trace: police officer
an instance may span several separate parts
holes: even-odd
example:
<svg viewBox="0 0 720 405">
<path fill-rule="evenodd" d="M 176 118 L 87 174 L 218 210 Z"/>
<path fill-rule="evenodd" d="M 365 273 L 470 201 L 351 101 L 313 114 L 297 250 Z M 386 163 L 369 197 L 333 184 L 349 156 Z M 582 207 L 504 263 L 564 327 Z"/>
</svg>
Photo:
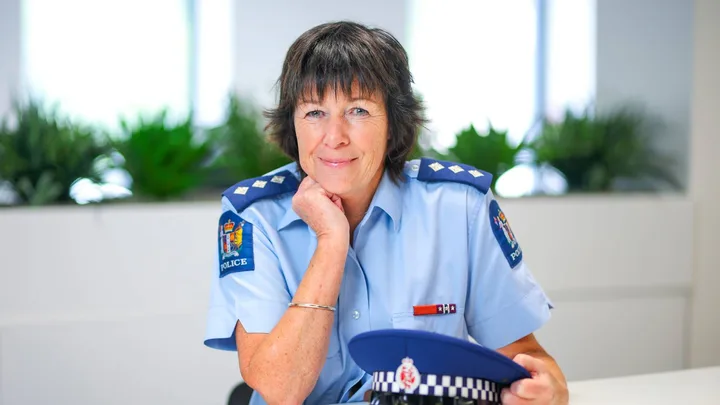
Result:
<svg viewBox="0 0 720 405">
<path fill-rule="evenodd" d="M 373 377 L 358 366 L 348 353 L 348 341 L 362 332 L 381 329 L 423 330 L 475 341 L 519 363 L 533 376 L 507 388 L 503 404 L 567 404 L 566 384 L 560 368 L 532 336 L 549 318 L 552 305 L 527 268 L 519 241 L 490 189 L 491 174 L 463 164 L 425 159 L 406 161 L 424 119 L 422 104 L 413 94 L 406 52 L 390 33 L 350 22 L 320 24 L 301 35 L 289 48 L 279 80 L 279 103 L 269 114 L 268 133 L 295 162 L 258 178 L 244 180 L 224 191 L 218 225 L 218 261 L 213 277 L 205 345 L 213 348 L 237 351 L 241 375 L 255 391 L 252 404 L 325 404 L 361 401 L 370 390 Z"/>
</svg>

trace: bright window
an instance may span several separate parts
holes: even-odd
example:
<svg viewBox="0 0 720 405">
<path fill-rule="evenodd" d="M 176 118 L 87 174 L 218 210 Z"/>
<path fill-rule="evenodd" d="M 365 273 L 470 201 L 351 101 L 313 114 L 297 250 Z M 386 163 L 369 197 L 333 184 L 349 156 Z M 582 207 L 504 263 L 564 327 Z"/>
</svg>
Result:
<svg viewBox="0 0 720 405">
<path fill-rule="evenodd" d="M 191 68 L 188 5 L 187 0 L 102 0 L 23 0 L 23 64 L 24 84 L 34 93 L 40 95 L 48 102 L 59 104 L 62 110 L 77 118 L 113 128 L 121 116 L 133 119 L 138 113 L 151 113 L 166 107 L 173 113 L 182 114 L 187 112 L 190 104 Z"/>
<path fill-rule="evenodd" d="M 434 134 L 439 147 L 452 146 L 455 134 L 472 123 L 478 130 L 485 129 L 489 122 L 496 128 L 507 129 L 513 141 L 520 141 L 537 117 L 537 11 L 536 0 L 520 0 L 508 1 L 486 0 L 467 1 L 457 0 L 435 1 L 413 0 L 410 4 L 410 19 L 408 41 L 408 50 L 417 89 L 425 99 L 428 116 L 432 121 L 429 127 Z"/>
<path fill-rule="evenodd" d="M 547 5 L 547 52 L 546 59 L 547 63 L 546 72 L 546 114 L 551 118 L 556 119 L 561 118 L 566 109 L 581 110 L 593 102 L 595 91 L 595 55 L 596 51 L 595 26 L 595 0 L 545 0 Z"/>
<path fill-rule="evenodd" d="M 202 125 L 213 126 L 221 123 L 224 118 L 228 96 L 232 88 L 234 69 L 234 22 L 235 14 L 232 0 L 194 0 L 195 8 L 196 57 L 195 96 L 195 116 L 198 124 Z"/>
</svg>

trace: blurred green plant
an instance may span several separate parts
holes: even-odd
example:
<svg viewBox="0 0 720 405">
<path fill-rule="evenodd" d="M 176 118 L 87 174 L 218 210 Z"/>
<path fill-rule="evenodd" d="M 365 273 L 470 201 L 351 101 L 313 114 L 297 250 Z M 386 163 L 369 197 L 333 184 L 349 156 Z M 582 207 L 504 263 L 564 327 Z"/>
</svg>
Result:
<svg viewBox="0 0 720 405">
<path fill-rule="evenodd" d="M 681 184 L 671 171 L 674 161 L 670 156 L 664 155 L 653 147 L 653 136 L 661 127 L 660 123 L 643 112 L 638 108 L 630 106 L 622 106 L 608 112 L 594 116 L 588 108 L 578 115 L 567 109 L 564 118 L 558 122 L 545 121 L 538 137 L 528 144 L 529 149 L 535 153 L 535 162 L 540 165 L 549 164 L 564 174 L 568 184 L 568 192 L 605 192 L 613 189 L 617 181 L 629 179 L 665 183 L 677 189 L 681 188 Z"/>
<path fill-rule="evenodd" d="M 506 171 L 514 166 L 517 153 L 525 145 L 511 146 L 507 141 L 507 131 L 496 130 L 491 124 L 486 132 L 480 133 L 472 124 L 456 135 L 456 144 L 448 149 L 447 153 L 439 153 L 441 159 L 467 164 L 492 174 L 493 176 L 491 187 L 494 191 L 498 178 Z"/>
<path fill-rule="evenodd" d="M 268 140 L 264 133 L 261 114 L 250 102 L 242 99 L 234 94 L 230 94 L 228 98 L 224 120 L 221 124 L 209 130 L 208 135 L 212 141 L 216 156 L 210 167 L 211 174 L 204 184 L 214 187 L 224 188 L 244 179 L 260 176 L 291 162 L 290 158 L 283 153 L 276 145 Z"/>
<path fill-rule="evenodd" d="M 4 117 L 0 126 L 0 179 L 8 182 L 22 205 L 41 205 L 71 202 L 70 189 L 74 182 L 81 178 L 99 181 L 99 175 L 95 164 L 97 159 L 109 152 L 109 147 L 97 137 L 93 130 L 72 122 L 67 118 L 61 116 L 56 107 L 51 108 L 45 107 L 43 102 L 37 99 L 30 99 L 26 102 L 14 101 L 11 113 L 13 118 Z"/>
<path fill-rule="evenodd" d="M 199 138 L 193 126 L 191 113 L 178 122 L 169 122 L 167 110 L 162 110 L 150 118 L 140 116 L 136 122 L 130 123 L 124 119 L 119 123 L 123 134 L 120 138 L 113 141 L 113 145 L 124 161 L 119 165 L 128 172 L 132 179 L 132 193 L 141 198 L 163 200 L 178 198 L 195 189 L 203 182 L 207 173 L 207 165 L 212 153 L 211 140 Z"/>
</svg>

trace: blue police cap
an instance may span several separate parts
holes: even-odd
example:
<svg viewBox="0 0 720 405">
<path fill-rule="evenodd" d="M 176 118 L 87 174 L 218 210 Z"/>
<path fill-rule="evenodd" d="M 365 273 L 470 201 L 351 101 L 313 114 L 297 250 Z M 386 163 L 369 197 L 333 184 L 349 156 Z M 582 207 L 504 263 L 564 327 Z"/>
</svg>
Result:
<svg viewBox="0 0 720 405">
<path fill-rule="evenodd" d="M 500 403 L 500 393 L 503 388 L 518 380 L 531 377 L 528 371 L 504 355 L 469 341 L 441 334 L 419 330 L 383 329 L 363 333 L 355 336 L 348 344 L 350 354 L 358 366 L 373 377 L 372 387 L 373 395 L 393 395 L 447 398 L 458 398 L 486 403 Z"/>
</svg>

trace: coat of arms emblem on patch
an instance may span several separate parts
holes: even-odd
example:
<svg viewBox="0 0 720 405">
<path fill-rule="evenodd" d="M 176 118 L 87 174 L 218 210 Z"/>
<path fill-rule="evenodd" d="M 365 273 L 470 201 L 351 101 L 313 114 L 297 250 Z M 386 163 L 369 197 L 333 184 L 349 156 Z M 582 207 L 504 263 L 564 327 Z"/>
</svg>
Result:
<svg viewBox="0 0 720 405">
<path fill-rule="evenodd" d="M 238 250 L 241 248 L 243 241 L 243 227 L 246 222 L 243 221 L 236 225 L 230 218 L 228 221 L 221 226 L 220 235 L 222 250 L 222 258 L 223 260 L 229 257 L 235 257 L 239 256 Z"/>
<path fill-rule="evenodd" d="M 505 215 L 502 211 L 498 209 L 498 215 L 494 216 L 493 219 L 496 226 L 502 230 L 504 235 L 511 247 L 511 248 L 515 248 L 517 246 L 517 242 L 514 234 L 511 229 L 508 221 Z"/>
</svg>

